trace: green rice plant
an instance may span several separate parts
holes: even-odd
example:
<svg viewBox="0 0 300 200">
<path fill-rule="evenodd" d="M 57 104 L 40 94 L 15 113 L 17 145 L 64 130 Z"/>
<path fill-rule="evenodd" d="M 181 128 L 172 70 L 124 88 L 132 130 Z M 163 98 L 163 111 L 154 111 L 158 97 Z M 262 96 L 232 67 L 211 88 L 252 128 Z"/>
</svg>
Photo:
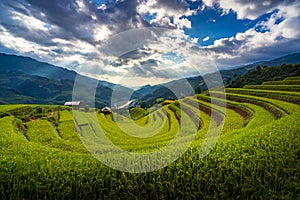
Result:
<svg viewBox="0 0 300 200">
<path fill-rule="evenodd" d="M 300 119 L 300 106 L 296 104 L 278 100 L 280 91 L 268 90 L 226 89 L 228 99 L 224 99 L 224 93 L 216 91 L 211 91 L 212 97 L 200 95 L 183 99 L 164 107 L 153 110 L 147 115 L 132 122 L 127 116 L 106 115 L 95 112 L 87 112 L 74 111 L 75 121 L 69 111 L 64 111 L 58 107 L 44 108 L 46 118 L 28 121 L 25 125 L 24 134 L 27 138 L 18 133 L 19 129 L 15 128 L 24 123 L 17 116 L 31 116 L 34 110 L 23 105 L 12 109 L 19 109 L 19 115 L 7 108 L 2 108 L 4 112 L 8 112 L 10 116 L 0 117 L 0 199 L 183 199 L 299 199 L 300 178 L 299 165 L 300 139 L 299 135 Z M 97 127 L 102 128 L 110 141 L 121 148 L 131 152 L 152 152 L 164 147 L 172 141 L 177 133 L 182 128 L 178 120 L 186 119 L 187 127 L 196 127 L 197 132 L 195 136 L 188 129 L 176 142 L 174 147 L 170 147 L 170 153 L 175 153 L 178 147 L 192 140 L 191 146 L 177 160 L 166 167 L 153 172 L 136 174 L 123 172 L 107 167 L 93 157 L 102 154 L 117 161 L 118 156 L 104 139 L 100 137 Z M 209 129 L 218 130 L 217 120 L 210 116 L 207 109 L 212 109 L 222 117 L 224 124 L 222 133 L 216 145 L 207 156 L 203 158 L 199 157 L 201 146 Z M 159 132 L 147 138 L 139 138 L 127 134 L 128 130 L 132 131 L 139 130 L 135 127 L 147 128 L 150 133 Z M 51 112 L 59 113 L 59 120 L 56 128 L 48 119 Z M 296 98 L 299 93 L 295 92 L 282 91 L 286 98 Z M 84 140 L 89 148 L 90 155 L 79 140 Z M 282 117 L 277 117 L 273 111 L 282 113 Z M 128 160 L 127 166 L 138 164 Z M 197 121 L 201 123 L 201 128 L 197 130 Z M 98 151 L 97 145 L 101 145 L 103 151 Z M 145 159 L 144 165 L 152 164 Z M 258 96 L 254 91 L 260 91 Z M 243 117 L 243 111 L 248 117 Z M 171 155 L 165 155 L 166 159 Z"/>
<path fill-rule="evenodd" d="M 210 105 L 206 102 L 202 101 L 198 101 L 198 100 L 192 97 L 188 97 L 183 100 L 183 101 L 188 104 L 195 107 L 196 108 L 204 112 L 208 115 L 212 117 L 215 121 L 219 127 L 219 125 L 221 125 L 224 119 L 224 113 L 221 112 L 215 109 L 210 107 Z"/>
<path fill-rule="evenodd" d="M 27 139 L 22 136 L 24 135 L 18 134 L 17 135 L 16 130 L 14 126 L 13 125 L 15 122 L 15 117 L 11 116 L 7 116 L 7 117 L 0 118 L 0 134 L 1 144 L 0 146 L 3 145 L 3 147 L 9 145 L 4 143 L 6 142 L 4 141 L 9 140 L 19 140 L 23 142 L 27 141 L 25 140 Z"/>
<path fill-rule="evenodd" d="M 299 145 L 298 130 L 300 113 L 298 112 L 268 124 L 251 129 L 238 131 L 222 135 L 217 145 L 211 153 L 203 159 L 197 158 L 198 152 L 193 147 L 175 162 L 167 167 L 151 173 L 134 174 L 121 172 L 108 168 L 87 154 L 81 155 L 74 153 L 68 153 L 53 149 L 43 148 L 37 144 L 26 142 L 22 145 L 18 140 L 14 140 L 17 146 L 11 145 L 1 146 L 0 181 L 0 191 L 1 198 L 19 199 L 26 198 L 45 198 L 49 199 L 58 198 L 71 199 L 82 198 L 86 199 L 119 198 L 127 198 L 132 199 L 141 197 L 149 199 L 157 197 L 165 199 L 178 198 L 204 198 L 208 199 L 259 198 L 267 199 L 274 198 L 297 199 L 298 195 L 297 189 L 299 185 L 299 176 L 297 152 L 299 151 Z M 5 118 L 5 124 L 9 124 Z"/>
<path fill-rule="evenodd" d="M 33 110 L 34 110 L 32 106 L 22 106 L 20 107 L 16 107 L 16 108 L 9 111 L 9 114 L 15 116 L 23 121 L 25 121 L 25 122 L 30 120 L 31 115 L 33 114 Z"/>
<path fill-rule="evenodd" d="M 228 88 L 227 87 L 226 92 L 231 93 L 243 94 L 247 95 L 263 97 L 271 99 L 281 100 L 284 101 L 297 104 L 300 104 L 300 93 L 298 92 L 283 91 L 267 90 L 246 89 L 236 88 Z"/>
<path fill-rule="evenodd" d="M 145 116 L 149 114 L 149 111 L 147 109 L 139 108 L 133 108 L 131 109 L 130 110 L 130 116 L 133 120 L 137 120 L 144 117 Z"/>
<path fill-rule="evenodd" d="M 246 107 L 247 107 L 253 111 L 253 114 L 250 119 L 248 124 L 246 125 L 244 129 L 254 129 L 257 127 L 265 125 L 269 123 L 271 123 L 276 120 L 275 115 L 270 112 L 265 109 L 265 108 L 254 104 L 248 103 L 242 103 L 240 104 Z M 243 130 L 242 128 L 241 130 Z"/>
<path fill-rule="evenodd" d="M 17 104 L 15 105 L 0 105 L 0 113 L 1 113 L 17 109 L 25 107 L 27 107 L 30 105 L 25 105 Z"/>
<path fill-rule="evenodd" d="M 59 123 L 58 127 L 57 128 L 58 133 L 62 139 L 76 142 L 75 141 L 79 142 L 81 141 L 79 136 L 78 135 L 77 130 L 76 130 L 74 121 L 73 120 L 71 121 L 66 121 Z"/>
<path fill-rule="evenodd" d="M 220 106 L 224 108 L 225 107 L 236 112 L 241 116 L 244 118 L 244 126 L 246 126 L 249 122 L 253 114 L 253 110 L 249 109 L 249 108 L 244 106 L 239 103 L 232 101 L 227 100 L 227 99 L 211 97 L 212 96 L 201 95 L 197 95 L 197 99 L 201 100 L 202 101 L 210 103 L 212 102 L 211 99 L 215 105 Z"/>
<path fill-rule="evenodd" d="M 251 89 L 268 90 L 274 90 L 285 91 L 300 92 L 300 85 L 246 85 L 242 88 L 247 89 Z"/>
<path fill-rule="evenodd" d="M 186 105 L 185 105 L 181 100 L 179 104 L 179 101 L 176 105 L 177 107 L 182 109 L 183 113 L 184 111 L 194 123 L 198 130 L 199 131 L 202 127 L 203 125 L 201 119 L 199 115 L 199 113 L 197 113 L 193 112 L 193 111 L 190 107 Z"/>
<path fill-rule="evenodd" d="M 27 129 L 25 125 L 22 121 L 23 120 L 17 119 L 16 118 L 13 122 L 13 124 L 15 128 L 15 132 L 20 134 L 21 135 L 25 137 L 25 136 Z"/>
<path fill-rule="evenodd" d="M 63 110 L 59 112 L 60 117 L 59 122 L 72 121 L 73 121 L 73 116 L 71 112 L 67 110 Z"/>
<path fill-rule="evenodd" d="M 149 124 L 151 124 L 152 120 L 154 121 L 156 120 L 156 115 L 152 113 L 153 114 L 145 115 L 144 117 L 140 118 L 136 119 L 138 120 L 134 120 L 135 124 L 139 125 L 140 126 L 145 126 Z M 154 119 L 155 117 L 155 120 Z"/>
<path fill-rule="evenodd" d="M 262 97 L 254 95 L 249 95 L 237 94 L 233 92 L 234 93 L 229 92 L 231 93 L 227 93 L 227 96 L 244 96 L 244 98 L 252 99 L 256 101 L 256 100 L 270 104 L 274 106 L 279 110 L 283 111 L 289 114 L 295 112 L 299 111 L 299 105 L 292 103 L 287 102 L 285 101 L 269 98 Z"/>
<path fill-rule="evenodd" d="M 263 85 L 300 85 L 300 80 L 286 80 L 282 81 L 266 81 L 261 84 Z"/>
<path fill-rule="evenodd" d="M 190 111 L 194 113 L 194 115 L 198 117 L 202 128 L 198 129 L 198 133 L 195 137 L 196 141 L 197 140 L 205 138 L 205 136 L 210 126 L 211 126 L 214 128 L 218 127 L 217 126 L 216 122 L 213 120 L 211 120 L 211 117 L 206 113 L 200 110 L 196 107 L 193 105 L 189 104 L 184 101 L 183 101 L 179 104 L 183 107 L 187 107 L 185 108 L 190 110 Z"/>
<path fill-rule="evenodd" d="M 235 130 L 243 128 L 245 125 L 245 121 L 243 117 L 238 113 L 231 109 L 226 109 L 225 111 L 223 106 L 215 105 L 217 104 L 213 105 L 209 103 L 207 104 L 215 109 L 216 109 L 220 112 L 223 112 L 227 114 L 224 116 L 224 120 L 222 130 L 222 134 L 224 134 L 232 131 Z M 218 102 L 214 100 L 213 102 L 215 103 Z"/>
<path fill-rule="evenodd" d="M 85 153 L 86 152 L 85 148 L 80 145 L 77 144 L 79 143 L 74 143 L 67 141 L 66 141 L 61 138 L 60 137 L 55 128 L 51 123 L 45 120 L 35 120 L 37 121 L 33 121 L 26 123 L 27 128 L 28 128 L 26 133 L 25 135 L 26 137 L 29 141 L 41 144 L 47 147 L 57 148 L 62 150 L 65 151 L 72 151 Z"/>
<path fill-rule="evenodd" d="M 284 105 L 287 105 L 287 103 L 278 101 L 277 103 L 275 100 L 271 101 L 272 100 L 268 101 L 267 99 L 259 97 L 257 97 L 246 95 L 235 94 L 227 93 L 226 95 L 227 99 L 238 102 L 243 102 L 257 105 L 262 107 L 273 114 L 277 119 L 278 119 L 286 115 L 287 115 L 287 111 L 283 109 L 286 108 L 287 110 L 288 108 L 288 107 Z M 215 95 L 215 96 L 220 95 L 222 96 L 224 94 L 221 92 L 215 92 L 213 91 L 209 93 L 211 93 Z M 283 108 L 278 107 L 278 104 L 282 105 L 285 108 Z M 277 105 L 274 104 L 278 103 L 277 104 Z"/>
<path fill-rule="evenodd" d="M 177 103 L 177 105 L 173 103 L 168 106 L 168 107 L 174 114 L 176 118 L 178 123 L 180 124 L 181 120 L 181 114 L 180 105 L 179 107 Z"/>
<path fill-rule="evenodd" d="M 295 76 L 293 77 L 288 77 L 284 79 L 285 81 L 294 80 L 300 80 L 300 76 Z"/>
<path fill-rule="evenodd" d="M 97 115 L 99 120 L 97 122 L 92 114 L 80 113 L 82 115 L 87 119 L 88 125 L 83 127 L 87 128 L 83 131 L 85 139 L 91 138 L 98 141 L 99 143 L 103 143 L 100 135 L 97 137 L 99 131 L 99 127 L 97 128 L 99 122 L 102 130 L 111 141 L 116 145 L 126 150 L 143 149 L 142 147 L 148 147 L 146 149 L 150 150 L 151 149 L 155 149 L 159 146 L 164 146 L 173 136 L 165 133 L 167 128 L 167 123 L 157 120 L 157 125 L 160 123 L 161 125 L 149 127 L 148 131 L 152 130 L 155 134 L 159 129 L 159 132 L 152 137 L 146 139 L 133 137 L 122 131 L 116 124 L 116 122 L 109 119 L 110 118 L 102 114 Z M 131 128 L 132 123 L 129 121 L 121 121 L 126 129 L 127 130 L 136 130 L 136 126 Z M 133 142 L 135 145 L 134 149 L 132 146 Z M 92 144 L 92 141 L 87 141 L 91 144 Z M 153 146 L 154 143 L 157 143 L 157 145 Z M 155 142 L 159 140 L 161 143 Z M 164 135 L 162 139 L 162 134 Z M 161 127 L 161 131 L 159 127 Z"/>
</svg>

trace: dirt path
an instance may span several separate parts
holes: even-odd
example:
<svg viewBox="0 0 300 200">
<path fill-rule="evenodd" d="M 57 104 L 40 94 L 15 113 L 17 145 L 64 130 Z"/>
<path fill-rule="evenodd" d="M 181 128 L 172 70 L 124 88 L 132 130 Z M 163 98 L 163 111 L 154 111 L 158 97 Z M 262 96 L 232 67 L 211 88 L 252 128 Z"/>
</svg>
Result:
<svg viewBox="0 0 300 200">
<path fill-rule="evenodd" d="M 48 118 L 49 118 L 53 117 L 54 113 L 55 112 L 51 112 L 48 116 Z"/>
</svg>

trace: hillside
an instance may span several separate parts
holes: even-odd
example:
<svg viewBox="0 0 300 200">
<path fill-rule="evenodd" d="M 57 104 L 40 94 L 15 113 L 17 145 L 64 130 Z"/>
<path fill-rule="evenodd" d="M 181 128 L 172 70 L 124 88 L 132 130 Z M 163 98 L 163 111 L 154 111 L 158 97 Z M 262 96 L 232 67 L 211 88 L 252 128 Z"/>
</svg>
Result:
<svg viewBox="0 0 300 200">
<path fill-rule="evenodd" d="M 112 90 L 116 87 L 125 94 L 130 94 L 133 90 L 122 86 L 103 81 L 100 81 L 79 75 L 75 72 L 63 68 L 40 62 L 30 58 L 12 55 L 0 54 L 0 91 L 2 95 L 0 102 L 2 104 L 22 103 L 39 104 L 61 104 L 72 99 L 73 87 L 76 76 L 80 78 L 84 84 L 82 88 L 91 88 L 95 85 L 98 85 L 96 91 L 96 99 L 95 106 L 99 108 L 106 106 L 110 106 Z M 198 77 L 191 77 L 186 79 L 176 80 L 165 84 L 152 86 L 147 85 L 133 92 L 132 99 L 138 99 L 140 103 L 145 102 L 149 106 L 155 103 L 156 98 L 173 99 L 178 98 L 172 93 L 170 89 L 175 88 L 183 88 L 188 83 L 192 86 L 196 93 L 200 93 L 208 89 L 202 77 Z M 232 69 L 220 71 L 225 84 L 233 81 L 239 76 L 256 69 L 257 65 L 264 66 L 272 66 L 285 63 L 291 63 L 300 62 L 300 53 L 293 54 L 273 60 L 256 63 L 242 67 L 236 67 Z M 206 80 L 214 80 L 217 73 L 203 75 Z M 84 103 L 93 106 L 92 98 L 86 98 Z M 218 87 L 217 83 L 211 82 L 210 84 Z M 232 87 L 242 86 L 242 84 L 238 84 Z M 264 78 L 257 78 L 264 81 Z M 118 95 L 120 99 L 123 95 Z M 292 74 L 286 73 L 287 76 Z M 186 96 L 191 94 L 183 94 Z M 236 83 L 240 82 L 237 79 Z"/>
<path fill-rule="evenodd" d="M 165 84 L 152 86 L 152 89 L 148 86 L 146 91 L 143 87 L 140 89 L 135 91 L 134 95 L 139 96 L 142 103 L 144 101 L 148 103 L 148 105 L 152 105 L 157 98 L 176 98 L 176 96 L 169 91 L 166 87 L 176 87 L 183 84 L 187 80 L 194 89 L 196 93 L 200 93 L 208 89 L 203 78 L 203 77 L 207 80 L 213 81 L 219 72 L 207 74 L 202 77 L 201 76 L 193 77 L 189 77 L 183 80 L 176 80 Z M 259 66 L 263 67 L 264 66 L 274 67 L 275 66 L 280 66 L 284 64 L 291 64 L 300 63 L 300 53 L 295 53 L 275 59 L 268 61 L 264 61 L 258 62 L 244 66 L 240 67 L 234 67 L 230 69 L 226 70 L 219 70 L 224 83 L 225 84 L 234 80 L 240 76 L 245 74 L 254 70 Z M 217 86 L 219 85 L 212 82 L 211 81 L 210 85 Z M 149 90 L 152 93 L 148 93 Z"/>
<path fill-rule="evenodd" d="M 240 76 L 235 80 L 231 81 L 228 83 L 228 87 L 242 87 L 245 85 L 256 85 L 261 84 L 265 81 L 274 81 L 281 80 L 287 77 L 292 76 L 300 76 L 300 64 L 291 64 L 287 65 L 283 65 L 274 67 L 269 67 L 265 66 L 263 67 L 259 66 L 253 71 L 248 72 L 244 75 Z"/>
<path fill-rule="evenodd" d="M 47 63 L 40 62 L 31 58 L 27 57 L 11 55 L 0 53 L 0 71 L 8 71 L 15 72 L 17 71 L 21 73 L 29 75 L 33 75 L 43 77 L 50 79 L 59 80 L 67 79 L 68 80 L 74 80 L 77 74 L 76 72 L 63 68 L 54 66 Z"/>
<path fill-rule="evenodd" d="M 288 77 L 283 80 L 268 82 L 248 88 L 226 88 L 226 92 L 216 90 L 179 100 L 159 108 L 144 116 L 143 109 L 137 109 L 131 115 L 137 119 L 132 121 L 126 116 L 115 113 L 106 115 L 98 111 L 94 112 L 72 111 L 68 107 L 56 106 L 18 105 L 0 105 L 0 161 L 0 199 L 176 199 L 192 198 L 213 199 L 299 199 L 299 162 L 300 140 L 298 136 L 300 124 L 300 77 Z M 128 152 L 147 154 L 165 148 L 163 159 L 158 155 L 152 159 L 135 158 L 116 150 L 115 146 Z M 167 158 L 174 158 L 174 162 L 165 162 Z M 96 126 L 100 125 L 102 132 Z M 121 170 L 112 169 L 111 166 Z M 180 152 L 187 147 L 186 151 Z"/>
<path fill-rule="evenodd" d="M 85 83 L 83 87 L 88 88 L 97 85 L 95 106 L 98 107 L 109 106 L 112 92 L 115 87 L 127 93 L 132 91 L 131 89 L 104 81 L 97 80 L 77 74 L 75 71 L 70 71 L 70 70 L 37 61 L 31 58 L 4 54 L 0 54 L 0 91 L 2 95 L 0 102 L 2 104 L 24 103 L 37 104 L 62 104 L 66 101 L 71 101 L 72 97 L 74 82 L 76 77 L 80 77 L 81 82 Z M 87 100 L 83 104 L 88 104 L 92 105 L 94 103 Z"/>
</svg>

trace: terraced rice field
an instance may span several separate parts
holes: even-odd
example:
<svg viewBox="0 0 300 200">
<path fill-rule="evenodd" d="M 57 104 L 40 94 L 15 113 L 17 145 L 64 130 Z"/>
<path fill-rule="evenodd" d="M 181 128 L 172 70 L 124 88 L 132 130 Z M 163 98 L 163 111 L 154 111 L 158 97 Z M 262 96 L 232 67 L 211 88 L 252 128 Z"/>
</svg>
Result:
<svg viewBox="0 0 300 200">
<path fill-rule="evenodd" d="M 281 81 L 266 82 L 258 86 L 248 86 L 238 89 L 226 88 L 225 92 L 217 90 L 182 99 L 153 110 L 135 109 L 128 117 L 115 113 L 106 115 L 98 111 L 94 112 L 72 111 L 65 107 L 30 105 L 0 105 L 0 199 L 146 199 L 300 199 L 300 193 L 300 136 L 300 95 L 299 86 L 300 77 L 291 77 Z M 160 161 L 154 162 L 148 160 L 120 159 L 123 155 L 118 149 L 135 154 L 154 153 L 161 149 L 165 149 L 162 159 L 174 159 L 167 166 L 147 173 L 131 173 L 112 169 L 95 158 L 110 160 L 116 166 L 122 164 L 124 171 L 140 170 L 142 166 L 158 165 Z M 178 152 L 186 147 L 186 152 Z"/>
</svg>

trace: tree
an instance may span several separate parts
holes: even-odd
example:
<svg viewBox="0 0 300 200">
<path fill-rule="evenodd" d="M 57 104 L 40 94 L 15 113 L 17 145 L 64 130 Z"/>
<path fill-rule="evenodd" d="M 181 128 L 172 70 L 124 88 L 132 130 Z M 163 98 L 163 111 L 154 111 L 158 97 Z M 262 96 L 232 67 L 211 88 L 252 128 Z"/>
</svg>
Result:
<svg viewBox="0 0 300 200">
<path fill-rule="evenodd" d="M 87 112 L 89 112 L 90 108 L 89 105 L 85 105 L 84 107 L 84 111 Z"/>
<path fill-rule="evenodd" d="M 230 79 L 232 78 L 228 78 L 227 83 L 228 84 L 230 84 L 232 80 Z"/>
<path fill-rule="evenodd" d="M 40 107 L 39 106 L 36 110 L 36 111 L 38 114 L 42 114 L 43 113 L 43 109 Z"/>
<path fill-rule="evenodd" d="M 145 108 L 143 109 L 147 108 L 147 105 L 145 101 L 144 100 L 141 104 L 141 108 Z"/>
<path fill-rule="evenodd" d="M 164 98 L 157 98 L 155 102 L 157 103 L 155 104 L 159 104 L 163 102 L 164 100 Z"/>
<path fill-rule="evenodd" d="M 256 68 L 256 70 L 261 70 L 262 69 L 260 65 L 259 64 Z"/>
</svg>

